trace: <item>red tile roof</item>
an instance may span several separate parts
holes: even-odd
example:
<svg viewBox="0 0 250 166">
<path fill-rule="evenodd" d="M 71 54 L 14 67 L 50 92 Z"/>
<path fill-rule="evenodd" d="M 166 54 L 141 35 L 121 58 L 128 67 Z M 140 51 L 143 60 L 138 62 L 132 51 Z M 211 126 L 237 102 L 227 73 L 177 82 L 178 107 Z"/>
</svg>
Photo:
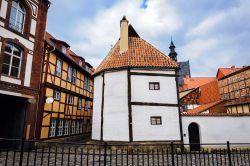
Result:
<svg viewBox="0 0 250 166">
<path fill-rule="evenodd" d="M 80 66 L 84 69 L 85 69 L 87 64 L 90 69 L 91 74 L 94 70 L 92 66 L 87 62 L 85 60 L 83 57 L 79 56 L 72 51 L 71 49 L 67 48 L 66 53 L 65 55 L 74 62 Z M 45 39 L 47 43 L 51 46 L 53 46 L 59 49 L 60 51 L 61 49 L 61 45 L 68 46 L 69 48 L 69 45 L 65 42 L 61 40 L 59 40 L 53 37 L 50 33 L 46 32 L 46 34 Z"/>
<path fill-rule="evenodd" d="M 97 74 L 103 71 L 111 69 L 127 68 L 134 67 L 166 68 L 178 68 L 178 64 L 170 58 L 147 42 L 138 36 L 137 34 L 131 25 L 129 27 L 129 34 L 133 34 L 129 36 L 129 43 L 128 50 L 120 55 L 120 48 L 119 39 L 118 41 L 105 58 L 97 68 L 94 74 Z"/>
<path fill-rule="evenodd" d="M 231 100 L 226 102 L 225 106 L 231 106 L 238 105 L 249 104 L 250 102 L 250 96 L 245 96 L 247 97 L 243 97 L 236 99 Z"/>
<path fill-rule="evenodd" d="M 213 102 L 221 100 L 220 99 L 220 98 L 218 82 L 219 81 L 215 80 L 213 81 L 212 81 L 208 83 L 201 86 L 200 87 L 200 92 L 199 103 L 200 103 L 204 104 Z"/>
<path fill-rule="evenodd" d="M 235 66 L 233 66 L 229 68 L 219 68 L 217 72 L 217 76 L 216 74 L 217 79 L 219 79 L 234 72 L 239 70 L 243 68 L 235 68 Z"/>
<path fill-rule="evenodd" d="M 218 100 L 220 101 L 210 102 L 212 103 L 202 104 L 202 105 L 197 107 L 193 109 L 188 111 L 186 114 L 198 114 L 203 112 L 211 108 L 211 107 L 215 107 L 214 106 L 221 103 L 222 102 L 224 101 L 222 100 Z"/>
<path fill-rule="evenodd" d="M 215 77 L 190 77 L 192 78 L 188 77 L 184 77 L 183 80 L 183 85 L 179 87 L 180 91 L 184 91 L 189 89 L 193 89 L 201 86 L 208 83 L 209 82 L 217 80 Z"/>
</svg>

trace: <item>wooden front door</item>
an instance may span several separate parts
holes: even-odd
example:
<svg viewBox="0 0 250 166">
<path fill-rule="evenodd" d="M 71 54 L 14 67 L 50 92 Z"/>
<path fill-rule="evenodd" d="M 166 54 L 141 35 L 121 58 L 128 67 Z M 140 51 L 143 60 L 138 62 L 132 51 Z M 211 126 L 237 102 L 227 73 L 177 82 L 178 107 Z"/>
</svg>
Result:
<svg viewBox="0 0 250 166">
<path fill-rule="evenodd" d="M 191 123 L 188 128 L 189 136 L 190 150 L 193 151 L 200 151 L 200 137 L 199 128 L 198 124 L 194 123 Z"/>
</svg>

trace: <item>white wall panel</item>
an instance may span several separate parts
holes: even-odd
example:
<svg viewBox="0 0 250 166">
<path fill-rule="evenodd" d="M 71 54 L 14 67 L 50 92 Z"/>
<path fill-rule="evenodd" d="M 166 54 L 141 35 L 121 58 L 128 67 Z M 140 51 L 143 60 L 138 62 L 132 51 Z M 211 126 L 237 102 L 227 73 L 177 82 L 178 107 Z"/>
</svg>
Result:
<svg viewBox="0 0 250 166">
<path fill-rule="evenodd" d="M 102 82 L 103 80 L 101 75 L 94 77 L 94 91 L 93 108 L 92 126 L 92 139 L 99 140 L 100 140 L 101 124 L 101 113 L 102 95 Z"/>
<path fill-rule="evenodd" d="M 184 138 L 184 143 L 189 143 L 188 126 L 193 122 L 197 123 L 199 125 L 200 135 L 200 139 L 201 143 L 225 143 L 229 141 L 233 143 L 250 143 L 250 117 L 248 116 L 235 116 L 237 117 L 229 116 L 220 117 L 212 116 L 184 116 L 182 117 L 183 129 L 183 134 L 187 134 Z"/>
<path fill-rule="evenodd" d="M 131 79 L 132 102 L 147 102 L 160 103 L 164 103 L 177 104 L 177 93 L 176 86 L 175 77 L 155 76 L 134 75 L 133 76 L 132 74 Z M 160 84 L 160 90 L 149 90 L 149 82 L 159 82 Z"/>
<path fill-rule="evenodd" d="M 27 56 L 26 67 L 25 71 L 24 86 L 30 87 L 28 86 L 30 86 L 31 74 L 32 68 L 33 56 L 29 54 Z"/>
<path fill-rule="evenodd" d="M 127 75 L 127 71 L 125 70 L 126 71 L 121 71 L 115 72 L 105 73 L 105 85 L 104 106 L 104 114 L 103 135 L 103 139 L 109 141 L 109 140 L 116 141 L 129 141 L 128 115 L 128 97 L 127 92 L 128 94 Z"/>
<path fill-rule="evenodd" d="M 180 133 L 180 127 L 179 120 L 178 107 L 172 107 L 152 106 L 132 106 L 133 128 L 133 137 L 134 141 L 166 141 L 177 140 L 181 140 Z M 152 116 L 161 116 L 162 118 L 162 125 L 151 125 L 150 117 Z"/>
</svg>

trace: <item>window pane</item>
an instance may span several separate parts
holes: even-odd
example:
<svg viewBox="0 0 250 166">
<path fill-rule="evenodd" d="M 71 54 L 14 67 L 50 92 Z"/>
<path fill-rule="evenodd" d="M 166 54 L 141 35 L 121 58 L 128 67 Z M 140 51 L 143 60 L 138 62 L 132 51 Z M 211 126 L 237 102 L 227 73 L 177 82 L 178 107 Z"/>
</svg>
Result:
<svg viewBox="0 0 250 166">
<path fill-rule="evenodd" d="M 7 74 L 8 76 L 9 72 L 9 65 L 3 64 L 2 72 L 3 74 Z"/>
<path fill-rule="evenodd" d="M 20 59 L 15 57 L 13 57 L 12 62 L 12 67 L 20 68 L 19 67 L 20 63 Z"/>
<path fill-rule="evenodd" d="M 12 53 L 12 45 L 8 44 L 6 44 L 5 48 L 5 52 Z"/>
<path fill-rule="evenodd" d="M 21 50 L 14 46 L 13 47 L 13 54 L 20 57 L 21 55 Z"/>
<path fill-rule="evenodd" d="M 13 67 L 11 67 L 11 72 L 10 76 L 18 77 L 19 68 Z"/>
<path fill-rule="evenodd" d="M 2 63 L 7 64 L 9 65 L 10 64 L 11 56 L 6 54 L 4 56 L 4 62 Z"/>
</svg>

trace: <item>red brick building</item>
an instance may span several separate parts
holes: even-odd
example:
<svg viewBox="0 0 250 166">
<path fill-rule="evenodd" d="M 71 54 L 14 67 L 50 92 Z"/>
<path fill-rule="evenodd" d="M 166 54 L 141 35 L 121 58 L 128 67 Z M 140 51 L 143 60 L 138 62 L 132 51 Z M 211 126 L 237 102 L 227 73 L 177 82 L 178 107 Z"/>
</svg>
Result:
<svg viewBox="0 0 250 166">
<path fill-rule="evenodd" d="M 0 137 L 17 138 L 24 136 L 28 139 L 34 138 L 36 127 L 36 120 L 41 74 L 41 69 L 43 50 L 47 13 L 50 3 L 48 0 L 0 0 L 0 97 L 1 111 L 2 113 L 0 117 Z"/>
</svg>

